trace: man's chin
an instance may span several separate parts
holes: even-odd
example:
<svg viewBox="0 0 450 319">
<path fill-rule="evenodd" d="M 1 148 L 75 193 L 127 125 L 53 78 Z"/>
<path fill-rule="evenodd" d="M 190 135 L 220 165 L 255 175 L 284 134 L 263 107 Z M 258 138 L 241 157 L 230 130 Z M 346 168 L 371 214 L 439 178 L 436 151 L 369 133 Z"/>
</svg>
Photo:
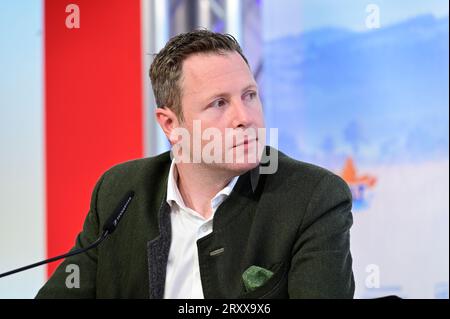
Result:
<svg viewBox="0 0 450 319">
<path fill-rule="evenodd" d="M 233 160 L 218 165 L 227 170 L 234 172 L 235 175 L 241 175 L 246 172 L 259 166 L 263 148 L 262 146 L 254 142 L 252 142 L 247 148 L 243 149 L 236 148 L 232 149 L 232 156 L 229 157 Z M 255 149 L 256 145 L 260 148 Z"/>
<path fill-rule="evenodd" d="M 255 162 L 251 163 L 228 163 L 214 164 L 216 167 L 221 169 L 222 170 L 227 171 L 231 173 L 235 176 L 241 175 L 254 168 L 258 166 L 259 166 L 259 162 Z"/>
</svg>

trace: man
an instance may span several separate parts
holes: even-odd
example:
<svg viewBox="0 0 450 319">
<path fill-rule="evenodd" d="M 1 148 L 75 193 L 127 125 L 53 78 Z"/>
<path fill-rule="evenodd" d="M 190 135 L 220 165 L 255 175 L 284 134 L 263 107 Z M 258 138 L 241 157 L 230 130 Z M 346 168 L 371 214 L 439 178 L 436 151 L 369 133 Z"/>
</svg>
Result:
<svg viewBox="0 0 450 319">
<path fill-rule="evenodd" d="M 264 129 L 264 121 L 257 85 L 239 45 L 231 36 L 201 30 L 175 36 L 157 55 L 149 71 L 157 104 L 156 118 L 173 147 L 171 155 L 167 152 L 155 157 L 127 162 L 111 168 L 99 180 L 93 192 L 89 213 L 74 248 L 86 247 L 100 236 L 103 225 L 120 198 L 130 189 L 136 193 L 115 232 L 97 248 L 65 260 L 38 294 L 38 298 L 66 297 L 71 298 L 352 298 L 354 291 L 352 260 L 349 247 L 349 231 L 352 224 L 351 195 L 344 181 L 327 170 L 292 159 L 273 148 L 263 148 L 264 135 L 243 133 Z M 80 270 L 80 288 L 67 288 L 65 267 L 70 264 L 78 265 Z M 215 137 L 215 154 L 211 155 L 209 142 Z M 271 166 L 277 168 L 268 174 L 264 169 Z"/>
</svg>

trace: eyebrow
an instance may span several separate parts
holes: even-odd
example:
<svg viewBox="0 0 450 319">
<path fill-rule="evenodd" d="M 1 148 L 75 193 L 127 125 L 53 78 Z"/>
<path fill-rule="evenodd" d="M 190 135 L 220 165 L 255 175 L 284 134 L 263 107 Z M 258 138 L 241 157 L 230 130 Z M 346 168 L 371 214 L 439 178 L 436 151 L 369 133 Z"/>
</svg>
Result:
<svg viewBox="0 0 450 319">
<path fill-rule="evenodd" d="M 209 101 L 215 99 L 213 98 L 228 96 L 231 94 L 223 92 L 221 93 L 216 93 L 212 95 L 205 99 L 205 101 Z M 248 85 L 242 89 L 242 92 L 244 92 L 252 88 L 256 90 L 257 89 L 257 85 L 255 84 L 250 84 Z"/>
</svg>

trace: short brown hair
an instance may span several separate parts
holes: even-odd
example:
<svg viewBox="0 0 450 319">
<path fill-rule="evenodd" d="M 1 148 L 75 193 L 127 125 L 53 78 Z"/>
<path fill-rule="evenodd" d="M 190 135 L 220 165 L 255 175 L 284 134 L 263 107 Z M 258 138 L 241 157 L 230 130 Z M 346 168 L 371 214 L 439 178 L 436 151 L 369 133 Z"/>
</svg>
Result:
<svg viewBox="0 0 450 319">
<path fill-rule="evenodd" d="M 168 107 L 176 114 L 179 119 L 183 119 L 181 104 L 181 89 L 180 80 L 182 73 L 182 69 L 183 61 L 191 55 L 199 53 L 214 53 L 221 54 L 234 51 L 238 52 L 248 65 L 248 61 L 244 55 L 240 46 L 236 40 L 232 35 L 217 33 L 206 30 L 196 30 L 189 32 L 180 34 L 170 39 L 163 49 L 156 55 L 149 72 L 157 107 Z"/>
</svg>

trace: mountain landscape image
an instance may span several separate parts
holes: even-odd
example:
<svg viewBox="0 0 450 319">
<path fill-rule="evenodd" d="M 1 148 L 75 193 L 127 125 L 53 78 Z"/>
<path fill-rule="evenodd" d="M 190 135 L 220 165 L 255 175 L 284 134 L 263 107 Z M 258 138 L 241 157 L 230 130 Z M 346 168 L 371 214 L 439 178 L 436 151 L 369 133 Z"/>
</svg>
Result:
<svg viewBox="0 0 450 319">
<path fill-rule="evenodd" d="M 361 32 L 335 28 L 324 28 L 289 37 L 279 38 L 265 44 L 263 100 L 268 120 L 267 126 L 279 128 L 279 147 L 290 155 L 301 160 L 318 162 L 331 168 L 342 163 L 348 155 L 354 156 L 361 163 L 393 163 L 418 162 L 435 159 L 448 158 L 449 52 L 449 17 L 437 19 L 432 15 L 423 15 L 397 24 Z"/>
</svg>

